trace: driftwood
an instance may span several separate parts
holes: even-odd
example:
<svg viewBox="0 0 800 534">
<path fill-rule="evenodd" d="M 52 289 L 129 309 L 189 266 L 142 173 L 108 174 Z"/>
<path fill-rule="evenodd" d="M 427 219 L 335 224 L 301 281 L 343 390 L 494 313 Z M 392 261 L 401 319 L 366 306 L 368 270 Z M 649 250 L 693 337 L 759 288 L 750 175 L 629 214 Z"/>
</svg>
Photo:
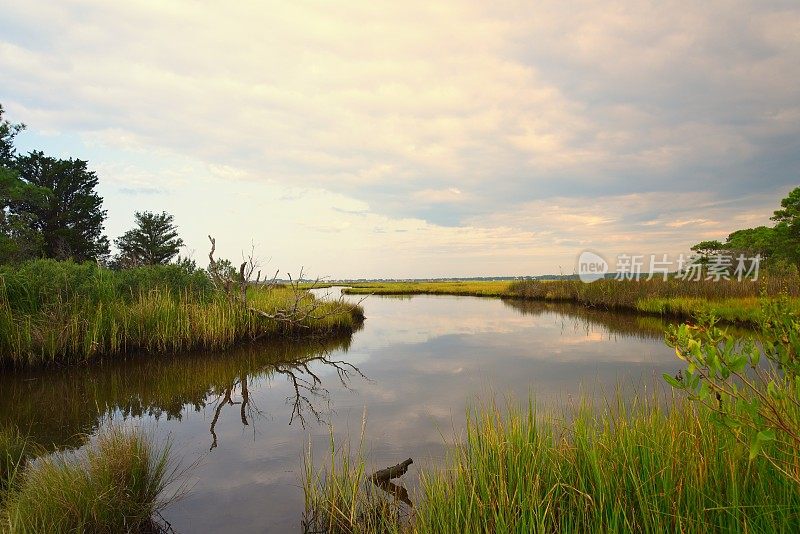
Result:
<svg viewBox="0 0 800 534">
<path fill-rule="evenodd" d="M 376 483 L 385 482 L 403 475 L 407 472 L 409 466 L 414 461 L 410 458 L 394 466 L 379 470 L 371 475 L 371 480 Z"/>
<path fill-rule="evenodd" d="M 379 470 L 371 475 L 370 480 L 378 487 L 387 493 L 411 507 L 414 507 L 409 497 L 407 490 L 403 486 L 395 484 L 390 481 L 403 475 L 407 472 L 409 466 L 414 461 L 410 458 L 394 466 Z"/>
</svg>

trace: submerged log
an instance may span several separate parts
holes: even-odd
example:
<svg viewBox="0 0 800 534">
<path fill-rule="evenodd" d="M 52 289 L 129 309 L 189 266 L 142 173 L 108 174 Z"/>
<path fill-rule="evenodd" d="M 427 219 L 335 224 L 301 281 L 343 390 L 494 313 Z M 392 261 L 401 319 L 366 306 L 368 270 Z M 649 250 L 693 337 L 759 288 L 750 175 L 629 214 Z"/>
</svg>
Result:
<svg viewBox="0 0 800 534">
<path fill-rule="evenodd" d="M 414 461 L 410 458 L 394 466 L 379 470 L 371 475 L 371 479 L 376 483 L 385 482 L 392 479 L 400 477 L 406 473 L 409 466 Z"/>
</svg>

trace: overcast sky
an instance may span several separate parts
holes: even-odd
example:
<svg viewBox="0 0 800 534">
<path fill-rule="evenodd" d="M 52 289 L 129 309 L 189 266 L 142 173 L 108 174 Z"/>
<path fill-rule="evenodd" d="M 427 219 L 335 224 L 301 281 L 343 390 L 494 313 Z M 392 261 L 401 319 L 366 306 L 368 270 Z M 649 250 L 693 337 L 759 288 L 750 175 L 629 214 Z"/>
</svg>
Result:
<svg viewBox="0 0 800 534">
<path fill-rule="evenodd" d="M 24 150 L 41 149 L 52 155 L 87 159 L 98 174 L 108 213 L 107 232 L 112 239 L 131 226 L 135 209 L 173 212 L 191 254 L 205 266 L 208 233 L 215 235 L 220 252 L 237 260 L 252 245 L 266 267 L 295 272 L 303 265 L 313 275 L 340 277 L 406 277 L 572 273 L 578 253 L 588 248 L 612 257 L 619 253 L 677 254 L 703 238 L 722 238 L 735 229 L 767 223 L 780 198 L 800 182 L 800 3 L 793 1 L 467 2 L 330 2 L 78 1 L 0 0 L 0 98 L 9 119 L 29 125 L 17 144 Z"/>
</svg>

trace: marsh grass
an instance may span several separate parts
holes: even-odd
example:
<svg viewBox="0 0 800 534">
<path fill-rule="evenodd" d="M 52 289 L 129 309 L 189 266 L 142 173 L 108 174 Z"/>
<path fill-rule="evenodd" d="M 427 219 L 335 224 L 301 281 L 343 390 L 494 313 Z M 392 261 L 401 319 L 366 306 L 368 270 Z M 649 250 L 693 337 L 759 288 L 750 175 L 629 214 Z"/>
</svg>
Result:
<svg viewBox="0 0 800 534">
<path fill-rule="evenodd" d="M 0 429 L 0 505 L 2 505 L 7 491 L 12 487 L 18 474 L 21 473 L 30 458 L 36 455 L 37 449 L 28 437 L 20 432 L 16 427 L 5 426 Z"/>
<path fill-rule="evenodd" d="M 730 323 L 755 324 L 762 320 L 761 311 L 765 300 L 785 295 L 791 297 L 791 306 L 800 312 L 800 276 L 789 274 L 780 276 L 767 274 L 756 281 L 719 280 L 683 281 L 678 279 L 626 280 L 602 279 L 589 284 L 576 280 L 473 281 L 385 282 L 356 283 L 342 291 L 349 294 L 408 295 L 420 294 L 478 296 L 558 302 L 570 302 L 589 307 L 611 310 L 629 310 L 649 314 L 685 318 L 701 314 L 712 313 Z"/>
<path fill-rule="evenodd" d="M 506 281 L 434 281 L 430 282 L 418 281 L 411 282 L 367 282 L 342 284 L 348 286 L 343 289 L 343 293 L 350 294 L 405 295 L 423 294 L 434 295 L 480 296 L 491 297 L 500 297 L 507 296 L 512 282 Z"/>
<path fill-rule="evenodd" d="M 451 469 L 426 475 L 423 480 L 423 494 L 416 525 L 418 531 L 455 532 L 697 532 L 720 531 L 762 532 L 798 531 L 799 525 L 800 488 L 761 457 L 749 463 L 747 454 L 729 434 L 710 423 L 707 413 L 680 401 L 665 408 L 657 402 L 638 402 L 627 408 L 622 404 L 599 411 L 585 405 L 571 421 L 540 417 L 531 405 L 526 410 L 512 409 L 504 416 L 493 406 L 468 418 L 465 443 L 457 448 Z"/>
<path fill-rule="evenodd" d="M 366 417 L 363 417 L 358 449 L 353 455 L 348 442 L 345 446 L 336 443 L 332 427 L 330 431 L 330 447 L 326 465 L 320 469 L 315 468 L 310 442 L 304 457 L 304 473 L 303 484 L 305 500 L 305 511 L 302 524 L 304 532 L 324 532 L 332 534 L 349 533 L 402 532 L 406 523 L 402 505 L 369 481 L 363 447 Z"/>
<path fill-rule="evenodd" d="M 627 309 L 650 313 L 685 317 L 699 313 L 713 313 L 730 322 L 754 323 L 759 320 L 763 300 L 783 296 L 793 297 L 792 305 L 800 309 L 800 279 L 795 275 L 779 276 L 766 275 L 755 281 L 719 280 L 685 281 L 674 278 L 666 280 L 655 278 L 651 280 L 623 280 L 603 279 L 588 284 L 577 280 L 539 281 L 521 281 L 512 283 L 508 289 L 508 296 L 538 300 L 567 301 L 605 309 Z"/>
<path fill-rule="evenodd" d="M 454 447 L 451 459 L 441 468 L 423 472 L 414 515 L 408 523 L 397 522 L 389 530 L 419 532 L 797 532 L 800 527 L 800 488 L 761 456 L 752 461 L 731 435 L 710 422 L 708 412 L 684 402 L 653 399 L 599 408 L 585 404 L 573 412 L 551 417 L 540 413 L 530 402 L 526 409 L 513 405 L 502 412 L 493 404 L 468 415 L 464 439 Z M 340 471 L 335 488 L 357 488 L 365 483 L 361 468 Z M 373 532 L 358 522 L 359 514 L 339 514 L 344 524 L 337 531 Z M 798 467 L 797 451 L 791 461 Z M 355 501 L 350 497 L 341 508 Z"/>
<path fill-rule="evenodd" d="M 112 428 L 101 433 L 83 452 L 61 452 L 39 458 L 28 463 L 9 490 L 2 514 L 2 524 L 9 532 L 109 532 L 138 532 L 154 530 L 153 515 L 171 501 L 165 490 L 173 482 L 177 472 L 170 463 L 170 446 L 158 449 L 151 438 L 138 432 Z"/>
<path fill-rule="evenodd" d="M 326 335 L 336 331 L 351 331 L 364 315 L 359 306 L 337 302 L 323 302 L 299 325 L 289 326 L 250 312 L 238 303 L 214 290 L 203 273 L 188 273 L 175 266 L 146 267 L 117 272 L 86 264 L 40 260 L 13 267 L 0 268 L 0 364 L 21 366 L 54 363 L 70 363 L 137 351 L 150 352 L 174 352 L 201 349 L 215 350 L 229 347 L 238 341 L 273 336 Z M 294 292 L 284 286 L 270 289 L 257 287 L 249 289 L 248 300 L 252 307 L 268 313 L 296 305 Z M 300 304 L 312 302 L 315 297 L 306 293 Z"/>
</svg>

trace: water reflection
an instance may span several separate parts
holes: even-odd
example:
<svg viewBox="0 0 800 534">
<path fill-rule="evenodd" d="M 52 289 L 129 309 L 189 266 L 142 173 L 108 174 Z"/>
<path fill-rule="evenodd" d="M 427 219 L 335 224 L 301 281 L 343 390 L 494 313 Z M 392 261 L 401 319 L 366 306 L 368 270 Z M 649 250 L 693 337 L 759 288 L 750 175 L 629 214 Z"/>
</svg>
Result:
<svg viewBox="0 0 800 534">
<path fill-rule="evenodd" d="M 532 316 L 538 316 L 546 314 L 554 314 L 561 317 L 565 330 L 571 325 L 573 330 L 581 330 L 587 334 L 598 331 L 598 326 L 605 334 L 644 339 L 663 340 L 666 324 L 665 320 L 656 316 L 645 316 L 623 311 L 613 311 L 575 305 L 568 303 L 536 301 L 517 299 L 504 299 L 502 303 L 523 315 Z"/>
<path fill-rule="evenodd" d="M 10 423 L 30 433 L 34 441 L 51 450 L 77 447 L 83 445 L 83 435 L 94 433 L 105 420 L 142 418 L 181 421 L 189 411 L 199 412 L 211 407 L 213 415 L 210 424 L 210 450 L 218 446 L 218 437 L 215 430 L 225 409 L 233 406 L 242 426 L 249 426 L 252 421 L 266 416 L 250 394 L 250 384 L 274 381 L 277 376 L 285 376 L 293 386 L 294 396 L 287 398 L 292 422 L 296 418 L 305 425 L 307 413 L 311 413 L 315 422 L 321 421 L 328 391 L 324 386 L 318 367 L 329 367 L 334 370 L 339 382 L 346 387 L 353 376 L 365 377 L 357 367 L 341 359 L 329 357 L 333 353 L 346 354 L 351 338 L 347 336 L 325 341 L 314 340 L 251 345 L 216 354 L 201 353 L 171 357 L 146 357 L 88 367 L 0 375 L 0 411 L 3 423 Z"/>
<path fill-rule="evenodd" d="M 622 384 L 633 389 L 652 382 L 666 372 L 674 375 L 682 365 L 663 341 L 663 322 L 659 319 L 612 313 L 563 304 L 465 297 L 427 296 L 400 299 L 373 296 L 364 301 L 367 323 L 355 336 L 321 343 L 286 343 L 244 347 L 223 353 L 135 359 L 86 368 L 0 375 L 0 423 L 12 422 L 52 449 L 80 446 L 80 434 L 90 434 L 110 420 L 152 428 L 158 437 L 171 436 L 174 451 L 188 463 L 201 459 L 191 476 L 192 491 L 163 514 L 180 532 L 286 532 L 298 530 L 304 506 L 300 482 L 303 450 L 309 445 L 316 459 L 327 458 L 331 435 L 319 418 L 332 421 L 336 440 L 357 449 L 362 415 L 367 411 L 366 451 L 371 472 L 412 456 L 411 475 L 386 490 L 413 501 L 415 472 L 440 463 L 448 451 L 448 441 L 460 435 L 466 408 L 486 399 L 508 397 L 524 399 L 533 394 L 542 409 L 582 395 L 598 399 Z"/>
</svg>

